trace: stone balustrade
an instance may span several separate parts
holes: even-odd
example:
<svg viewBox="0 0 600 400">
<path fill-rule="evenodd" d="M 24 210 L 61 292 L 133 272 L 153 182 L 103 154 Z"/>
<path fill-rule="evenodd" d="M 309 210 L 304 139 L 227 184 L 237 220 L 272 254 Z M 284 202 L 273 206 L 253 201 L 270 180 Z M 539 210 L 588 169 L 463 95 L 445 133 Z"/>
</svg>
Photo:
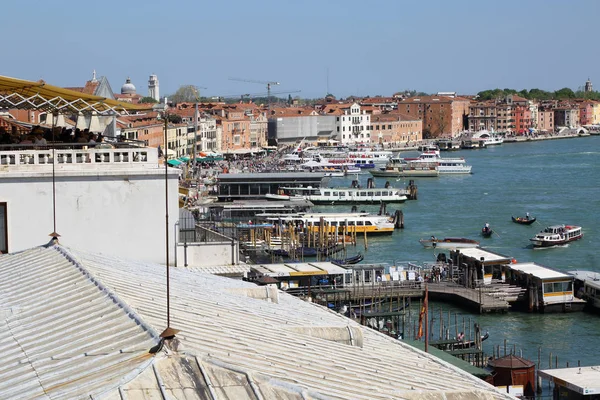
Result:
<svg viewBox="0 0 600 400">
<path fill-rule="evenodd" d="M 145 164 L 154 166 L 158 164 L 158 152 L 156 148 L 140 147 L 132 148 L 105 148 L 59 149 L 51 150 L 53 149 L 0 150 L 0 166 L 17 167 L 22 166 L 45 165 L 52 165 L 54 155 L 56 158 L 56 165 L 128 165 L 126 164 L 136 165 Z"/>
</svg>

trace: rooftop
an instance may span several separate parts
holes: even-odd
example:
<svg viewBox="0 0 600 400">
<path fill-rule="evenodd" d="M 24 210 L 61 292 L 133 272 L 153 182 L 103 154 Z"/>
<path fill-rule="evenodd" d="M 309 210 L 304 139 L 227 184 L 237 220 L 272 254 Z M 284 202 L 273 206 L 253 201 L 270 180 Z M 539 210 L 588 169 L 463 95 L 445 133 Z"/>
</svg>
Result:
<svg viewBox="0 0 600 400">
<path fill-rule="evenodd" d="M 525 263 L 516 263 L 510 265 L 511 269 L 527 274 L 531 275 L 540 279 L 570 278 L 573 278 L 573 276 L 569 274 L 563 273 L 541 265 L 531 262 Z"/>
<path fill-rule="evenodd" d="M 566 387 L 580 394 L 589 395 L 600 393 L 600 366 L 591 366 L 587 367 L 565 368 L 560 369 L 542 370 L 539 371 L 539 375 L 543 378 L 551 380 L 557 385 Z"/>
<path fill-rule="evenodd" d="M 171 268 L 171 326 L 180 330 L 173 344 L 155 353 L 147 352 L 158 342 L 158 334 L 166 325 L 165 266 L 125 260 L 105 254 L 92 254 L 56 245 L 0 256 L 0 292 L 3 296 L 0 349 L 3 355 L 0 365 L 0 398 L 72 398 L 97 397 L 138 399 L 174 397 L 192 399 L 301 399 L 312 398 L 367 399 L 469 398 L 474 399 L 507 399 L 512 398 L 479 379 L 431 355 L 417 350 L 402 342 L 366 328 L 337 313 L 278 291 L 272 286 L 258 287 L 251 283 L 219 277 L 186 269 Z"/>
</svg>

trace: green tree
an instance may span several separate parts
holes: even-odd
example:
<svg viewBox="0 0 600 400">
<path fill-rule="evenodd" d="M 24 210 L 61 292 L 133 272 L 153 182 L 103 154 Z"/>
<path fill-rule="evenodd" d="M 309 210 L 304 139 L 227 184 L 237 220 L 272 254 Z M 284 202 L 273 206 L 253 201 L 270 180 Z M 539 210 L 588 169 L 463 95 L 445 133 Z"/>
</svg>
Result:
<svg viewBox="0 0 600 400">
<path fill-rule="evenodd" d="M 575 98 L 575 94 L 572 89 L 566 87 L 561 89 L 554 92 L 554 98 L 559 99 L 570 99 Z"/>
<path fill-rule="evenodd" d="M 200 95 L 200 91 L 196 86 L 192 85 L 182 85 L 173 95 L 167 96 L 170 102 L 174 103 L 191 102 L 201 101 Z"/>
<path fill-rule="evenodd" d="M 140 99 L 140 103 L 159 103 L 154 98 L 146 96 L 147 97 L 143 97 Z"/>
<path fill-rule="evenodd" d="M 167 118 L 169 122 L 176 124 L 178 124 L 182 122 L 182 117 L 176 114 L 168 114 L 168 116 Z"/>
</svg>

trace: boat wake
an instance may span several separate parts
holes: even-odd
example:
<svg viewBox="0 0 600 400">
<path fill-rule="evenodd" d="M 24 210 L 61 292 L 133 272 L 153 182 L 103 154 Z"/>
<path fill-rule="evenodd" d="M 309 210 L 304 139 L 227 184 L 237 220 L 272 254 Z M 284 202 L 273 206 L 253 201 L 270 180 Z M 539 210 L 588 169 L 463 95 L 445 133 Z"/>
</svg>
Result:
<svg viewBox="0 0 600 400">
<path fill-rule="evenodd" d="M 532 246 L 534 250 L 542 250 L 556 248 L 565 248 L 569 247 L 569 244 L 560 244 L 562 245 L 558 245 L 543 247 L 536 247 Z"/>
</svg>

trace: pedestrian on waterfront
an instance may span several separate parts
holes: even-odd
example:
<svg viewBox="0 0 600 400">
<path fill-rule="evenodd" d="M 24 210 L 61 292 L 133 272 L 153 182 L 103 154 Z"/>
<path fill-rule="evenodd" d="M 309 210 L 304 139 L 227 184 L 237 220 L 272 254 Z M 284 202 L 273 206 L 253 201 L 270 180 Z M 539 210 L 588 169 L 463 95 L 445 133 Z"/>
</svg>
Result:
<svg viewBox="0 0 600 400">
<path fill-rule="evenodd" d="M 462 332 L 461 331 L 457 337 L 457 340 L 462 342 L 464 339 L 464 333 Z"/>
</svg>

